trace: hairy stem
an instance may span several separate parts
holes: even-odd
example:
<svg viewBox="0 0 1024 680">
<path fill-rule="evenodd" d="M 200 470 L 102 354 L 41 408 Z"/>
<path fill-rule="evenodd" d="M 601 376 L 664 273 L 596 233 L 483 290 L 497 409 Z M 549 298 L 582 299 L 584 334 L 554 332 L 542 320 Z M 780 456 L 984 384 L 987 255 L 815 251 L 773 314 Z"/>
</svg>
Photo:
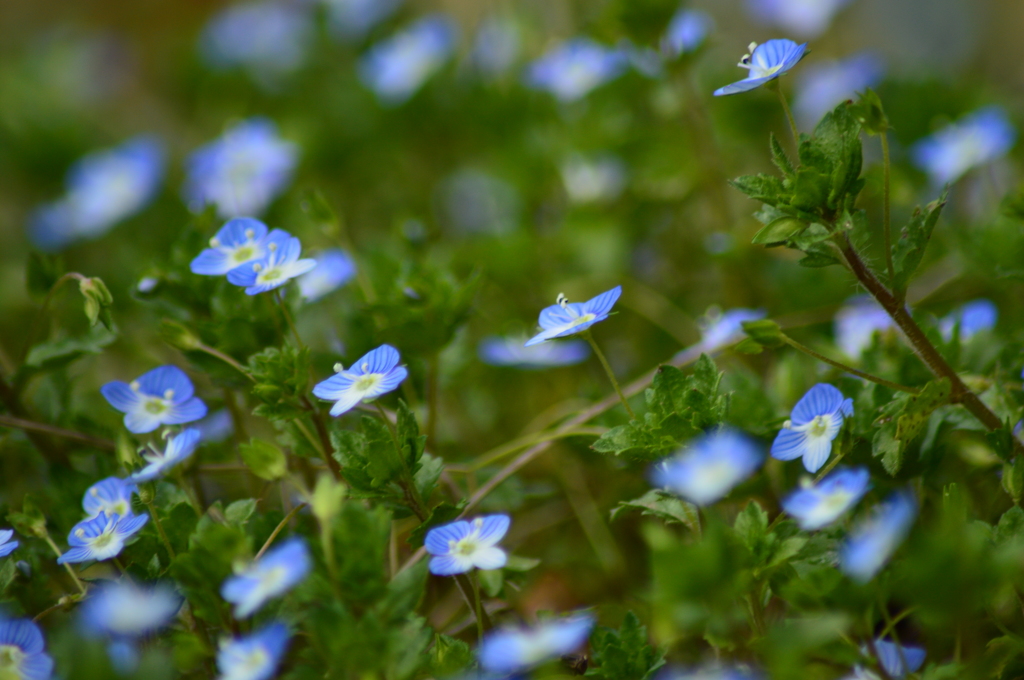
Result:
<svg viewBox="0 0 1024 680">
<path fill-rule="evenodd" d="M 590 345 L 603 367 L 624 407 L 631 419 L 635 420 L 636 417 L 627 400 L 607 360 L 594 339 L 589 329 L 588 329 L 581 334 Z"/>
<path fill-rule="evenodd" d="M 894 390 L 913 394 L 917 394 L 920 390 L 892 382 L 887 380 L 859 370 L 827 357 L 798 342 L 787 335 L 783 334 L 783 338 L 786 343 L 792 347 L 827 364 L 864 379 L 884 386 Z"/>
<path fill-rule="evenodd" d="M 170 559 L 173 560 L 176 558 L 176 554 L 161 521 L 153 500 L 149 500 L 146 504 L 150 512 L 150 516 L 153 518 L 154 524 L 163 543 L 168 552 Z"/>
<path fill-rule="evenodd" d="M 883 130 L 880 135 L 883 158 L 883 225 L 887 271 L 890 286 L 895 279 L 895 274 L 892 250 L 890 203 L 890 182 L 891 178 L 890 155 L 887 130 Z"/>
<path fill-rule="evenodd" d="M 790 128 L 795 144 L 799 147 L 799 132 L 794 118 L 787 101 L 786 97 L 782 91 L 781 86 L 777 78 L 771 82 L 771 87 L 776 93 L 784 112 Z"/>
<path fill-rule="evenodd" d="M 64 563 L 63 565 L 75 583 L 82 595 L 86 594 L 87 590 L 70 564 Z M 47 532 L 43 537 L 46 542 L 57 556 L 58 558 L 63 554 Z"/>
<path fill-rule="evenodd" d="M 106 451 L 115 451 L 115 443 L 109 440 L 47 424 L 7 415 L 0 414 L 0 425 L 30 432 L 39 432 L 67 439 L 76 440 Z"/>
</svg>

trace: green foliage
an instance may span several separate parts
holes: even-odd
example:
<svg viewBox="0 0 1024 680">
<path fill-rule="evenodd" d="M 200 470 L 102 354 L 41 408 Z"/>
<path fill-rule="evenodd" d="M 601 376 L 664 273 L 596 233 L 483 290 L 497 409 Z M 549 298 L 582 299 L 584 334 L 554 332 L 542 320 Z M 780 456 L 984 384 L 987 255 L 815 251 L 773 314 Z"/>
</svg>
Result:
<svg viewBox="0 0 1024 680">
<path fill-rule="evenodd" d="M 261 479 L 269 481 L 283 478 L 287 473 L 287 460 L 281 449 L 270 443 L 253 437 L 248 444 L 239 445 L 239 454 L 243 461 L 253 474 Z"/>
<path fill-rule="evenodd" d="M 682 500 L 670 493 L 659 489 L 652 489 L 639 498 L 628 501 L 622 501 L 611 513 L 612 521 L 628 510 L 640 510 L 642 514 L 656 517 L 668 523 L 674 522 L 684 524 L 692 531 L 699 535 L 701 531 L 699 516 L 697 507 L 690 503 Z"/>
<path fill-rule="evenodd" d="M 663 650 L 657 650 L 648 643 L 647 629 L 632 612 L 628 611 L 619 630 L 599 627 L 592 633 L 591 640 L 593 659 L 597 666 L 587 669 L 586 676 L 600 678 L 604 680 L 647 680 L 665 663 Z"/>
<path fill-rule="evenodd" d="M 290 345 L 280 348 L 270 347 L 250 357 L 249 368 L 255 383 L 252 388 L 252 394 L 262 403 L 253 411 L 254 415 L 277 421 L 284 421 L 296 418 L 303 414 L 304 402 L 307 398 L 310 369 L 309 349 L 298 349 Z"/>
<path fill-rule="evenodd" d="M 793 522 L 788 521 L 778 524 L 773 531 L 769 531 L 768 515 L 756 501 L 751 501 L 737 517 L 733 527 L 736 535 L 749 552 L 753 569 L 753 578 L 759 578 L 796 557 L 808 542 L 807 536 L 799 532 Z"/>
<path fill-rule="evenodd" d="M 874 434 L 872 446 L 874 456 L 879 457 L 886 470 L 892 475 L 896 475 L 902 466 L 907 445 L 919 435 L 934 412 L 949 401 L 950 393 L 950 382 L 946 378 L 927 383 L 918 394 L 913 395 L 901 393 L 881 409 L 882 413 L 874 423 L 878 428 Z"/>
<path fill-rule="evenodd" d="M 920 264 L 927 246 L 932 236 L 932 232 L 947 201 L 947 190 L 938 199 L 930 203 L 923 209 L 917 208 L 907 225 L 902 229 L 899 238 L 893 245 L 893 263 L 895 274 L 892 286 L 896 292 L 905 291 L 907 285 Z"/>
</svg>

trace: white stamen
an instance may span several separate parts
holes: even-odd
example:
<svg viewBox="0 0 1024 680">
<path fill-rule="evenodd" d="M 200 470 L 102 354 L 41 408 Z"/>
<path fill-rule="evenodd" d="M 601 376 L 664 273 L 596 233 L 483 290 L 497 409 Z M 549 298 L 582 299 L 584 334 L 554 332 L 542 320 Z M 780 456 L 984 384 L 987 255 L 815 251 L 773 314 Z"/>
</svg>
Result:
<svg viewBox="0 0 1024 680">
<path fill-rule="evenodd" d="M 164 393 L 164 399 L 169 400 L 173 399 L 175 393 L 173 389 L 167 389 Z"/>
<path fill-rule="evenodd" d="M 215 237 L 210 239 L 209 243 L 212 248 L 219 248 L 221 244 L 221 242 Z"/>
<path fill-rule="evenodd" d="M 792 429 L 792 421 L 788 419 L 783 423 L 783 429 Z"/>
<path fill-rule="evenodd" d="M 261 264 L 257 263 L 253 265 L 253 270 L 254 272 L 258 272 L 262 271 L 263 268 Z"/>
<path fill-rule="evenodd" d="M 90 489 L 90 494 L 95 497 L 99 496 L 98 488 L 97 490 L 95 487 Z"/>
<path fill-rule="evenodd" d="M 244 233 L 245 233 L 245 235 L 248 240 L 252 240 L 254 237 L 254 231 L 251 229 L 246 229 Z"/>
<path fill-rule="evenodd" d="M 138 392 L 140 388 L 140 385 L 138 381 L 132 381 L 129 385 L 132 390 L 136 392 Z"/>
<path fill-rule="evenodd" d="M 748 46 L 748 51 L 752 54 L 755 50 L 758 45 L 759 44 L 755 42 L 751 42 Z"/>
<path fill-rule="evenodd" d="M 474 519 L 473 523 L 475 528 L 478 529 L 482 528 L 483 524 L 483 519 L 478 517 Z"/>
<path fill-rule="evenodd" d="M 343 372 L 344 368 L 343 364 L 339 362 L 334 364 L 333 369 L 336 373 L 340 373 Z"/>
<path fill-rule="evenodd" d="M 275 252 L 277 249 L 277 244 L 273 242 L 270 242 L 267 247 L 271 252 Z"/>
<path fill-rule="evenodd" d="M 365 373 L 369 371 L 369 364 L 368 362 L 364 362 L 361 367 L 361 370 Z"/>
<path fill-rule="evenodd" d="M 564 309 L 567 307 L 568 303 L 567 297 L 563 293 L 559 293 L 556 299 L 556 304 L 560 306 Z"/>
<path fill-rule="evenodd" d="M 85 534 L 84 529 L 80 528 L 75 530 L 75 534 L 78 538 L 82 538 Z"/>
</svg>

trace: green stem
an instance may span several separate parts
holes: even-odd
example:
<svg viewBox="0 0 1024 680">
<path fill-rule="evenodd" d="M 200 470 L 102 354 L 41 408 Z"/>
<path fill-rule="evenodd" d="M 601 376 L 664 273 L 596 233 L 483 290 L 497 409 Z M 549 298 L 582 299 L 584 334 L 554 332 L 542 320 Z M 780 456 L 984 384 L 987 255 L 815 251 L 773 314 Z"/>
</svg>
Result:
<svg viewBox="0 0 1024 680">
<path fill-rule="evenodd" d="M 864 379 L 884 386 L 894 390 L 914 394 L 918 394 L 919 390 L 907 386 L 901 385 L 859 370 L 827 357 L 794 340 L 787 335 L 783 334 L 783 340 L 788 344 L 798 350 L 823 362 Z"/>
<path fill-rule="evenodd" d="M 83 282 L 88 277 L 76 272 L 69 272 L 60 277 L 49 290 L 42 304 L 30 323 L 26 337 L 25 344 L 18 360 L 19 365 L 24 363 L 32 346 L 32 342 L 41 319 L 46 312 L 56 292 L 65 282 L 76 279 Z"/>
<path fill-rule="evenodd" d="M 63 565 L 75 583 L 82 595 L 85 595 L 87 591 L 86 588 L 79 578 L 70 564 L 64 563 Z M 62 554 L 59 548 L 48 534 L 47 532 L 43 537 L 45 541 L 59 558 Z"/>
<path fill-rule="evenodd" d="M 283 529 L 299 511 L 300 511 L 308 505 L 304 502 L 295 506 L 278 524 L 254 558 L 254 561 L 260 559 Z"/>
<path fill-rule="evenodd" d="M 179 467 L 173 475 L 178 483 L 179 487 L 186 496 L 187 500 L 199 519 L 203 517 L 205 513 L 191 485 L 187 481 L 183 472 Z"/>
<path fill-rule="evenodd" d="M 171 560 L 176 559 L 176 554 L 163 526 L 153 500 L 149 500 L 146 504 L 150 512 L 150 516 L 153 518 L 154 524 L 168 553 Z"/>
<path fill-rule="evenodd" d="M 772 84 L 771 89 L 775 90 L 788 122 L 795 143 L 799 146 L 799 133 L 793 116 L 785 96 L 781 89 L 781 86 L 777 78 L 771 82 Z"/>
<path fill-rule="evenodd" d="M 413 474 L 404 455 L 395 427 L 378 401 L 374 401 L 374 405 L 387 428 L 392 440 L 397 455 L 402 463 L 403 471 L 403 479 L 399 483 L 404 492 L 407 505 L 417 516 L 421 522 L 426 520 L 429 516 L 428 510 L 424 503 L 416 486 Z"/>
<path fill-rule="evenodd" d="M 761 592 L 763 587 L 759 580 L 754 584 L 754 590 L 748 596 L 748 602 L 750 607 L 752 620 L 757 637 L 763 637 L 766 632 L 766 625 L 764 615 L 764 609 L 761 600 Z"/>
<path fill-rule="evenodd" d="M 895 274 L 892 249 L 890 202 L 890 187 L 891 175 L 890 152 L 887 134 L 887 130 L 883 130 L 880 135 L 883 158 L 883 225 L 886 262 L 890 286 L 895 282 Z"/>
<path fill-rule="evenodd" d="M 474 611 L 476 620 L 478 637 L 478 642 L 482 641 L 484 634 L 484 630 L 482 612 L 482 607 L 479 582 L 477 575 L 474 573 L 469 579 L 472 586 L 474 602 Z"/>
<path fill-rule="evenodd" d="M 250 372 L 240 363 L 232 357 L 214 348 L 199 342 L 194 349 L 201 351 L 222 361 L 233 367 L 252 381 L 255 382 L 256 380 Z"/>
<path fill-rule="evenodd" d="M 295 325 L 291 314 L 281 292 L 277 291 L 274 295 L 274 299 L 281 311 L 286 323 L 292 334 L 298 349 L 303 349 L 304 346 Z"/>
<path fill-rule="evenodd" d="M 631 419 L 636 420 L 635 414 L 631 408 L 607 360 L 594 339 L 589 329 L 587 329 L 581 334 L 590 345 L 603 367 L 624 407 Z"/>
<path fill-rule="evenodd" d="M 67 439 L 77 440 L 102 450 L 115 451 L 115 445 L 112 441 L 47 424 L 7 415 L 0 415 L 0 426 L 4 426 L 31 432 L 39 432 Z"/>
</svg>

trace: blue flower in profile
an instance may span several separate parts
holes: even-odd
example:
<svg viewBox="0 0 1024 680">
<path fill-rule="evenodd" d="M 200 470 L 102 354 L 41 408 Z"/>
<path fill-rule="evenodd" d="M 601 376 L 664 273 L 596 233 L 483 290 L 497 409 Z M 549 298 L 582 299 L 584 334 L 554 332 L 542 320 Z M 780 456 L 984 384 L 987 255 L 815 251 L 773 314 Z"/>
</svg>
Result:
<svg viewBox="0 0 1024 680">
<path fill-rule="evenodd" d="M 744 79 L 718 89 L 714 92 L 715 96 L 729 95 L 752 90 L 776 78 L 792 69 L 806 54 L 806 43 L 800 45 L 789 39 L 773 39 L 761 44 L 751 43 L 748 48 L 750 53 L 744 55 L 738 66 L 749 70 L 748 76 Z"/>
<path fill-rule="evenodd" d="M 359 75 L 364 84 L 375 92 L 380 101 L 389 105 L 397 105 L 403 103 L 419 90 L 422 85 L 448 61 L 454 48 L 456 36 L 456 29 L 451 20 L 440 14 L 432 14 L 421 19 L 411 26 L 372 47 L 360 60 L 358 69 Z"/>
<path fill-rule="evenodd" d="M 883 503 L 875 507 L 869 516 L 859 521 L 850 534 L 840 550 L 840 568 L 851 578 L 862 583 L 869 582 L 888 561 L 907 535 L 917 514 L 917 505 L 913 494 L 908 491 L 901 491 L 893 494 Z"/>
<path fill-rule="evenodd" d="M 16 619 L 0 618 L 0 677 L 13 680 L 50 680 L 53 670 L 53 660 L 45 651 L 45 641 L 41 630 L 36 623 L 28 619 Z"/>
<path fill-rule="evenodd" d="M 594 324 L 606 319 L 621 294 L 622 286 L 617 286 L 583 303 L 569 303 L 563 294 L 558 295 L 556 304 L 543 309 L 540 313 L 538 323 L 543 330 L 525 343 L 526 348 L 557 337 L 564 337 L 584 331 Z"/>
<path fill-rule="evenodd" d="M 884 73 L 884 66 L 880 57 L 870 52 L 861 52 L 846 59 L 835 61 L 825 61 L 812 64 L 803 69 L 797 81 L 796 94 L 793 107 L 795 117 L 802 127 L 811 128 L 828 112 L 845 100 L 853 98 L 857 93 L 874 86 L 881 80 Z"/>
<path fill-rule="evenodd" d="M 141 529 L 149 519 L 148 514 L 122 517 L 115 514 L 109 516 L 102 512 L 95 517 L 84 520 L 73 527 L 68 537 L 69 550 L 57 559 L 58 564 L 75 563 L 90 561 L 102 561 L 117 556 L 123 548 L 126 541 Z"/>
<path fill-rule="evenodd" d="M 112 381 L 102 386 L 101 393 L 114 408 L 125 413 L 124 424 L 129 431 L 138 434 L 152 432 L 162 425 L 184 424 L 200 419 L 207 414 L 205 402 L 194 396 L 193 384 L 182 370 L 172 365 L 165 365 L 147 372 L 131 383 Z"/>
<path fill-rule="evenodd" d="M 234 616 L 240 619 L 251 615 L 270 599 L 282 595 L 304 579 L 310 571 L 311 561 L 305 541 L 299 537 L 293 537 L 270 550 L 243 570 L 225 580 L 221 588 L 221 595 L 227 601 L 235 604 Z"/>
<path fill-rule="evenodd" d="M 708 35 L 714 28 L 714 20 L 705 12 L 684 7 L 675 14 L 670 21 L 661 42 L 661 52 L 665 57 L 673 58 L 692 53 L 698 50 L 704 43 Z"/>
<path fill-rule="evenodd" d="M 93 485 L 84 493 L 82 504 L 84 510 L 90 517 L 94 517 L 103 512 L 109 516 L 115 514 L 123 517 L 132 516 L 132 494 L 137 492 L 137 486 L 127 480 L 116 477 L 109 477 Z"/>
<path fill-rule="evenodd" d="M 998 308 L 988 299 L 978 299 L 966 303 L 939 320 L 939 329 L 942 336 L 947 342 L 951 341 L 955 330 L 959 327 L 959 337 L 961 341 L 967 341 L 979 332 L 992 329 L 995 325 L 998 318 Z"/>
<path fill-rule="evenodd" d="M 433 556 L 428 566 L 432 574 L 443 576 L 448 576 L 465 573 L 475 568 L 485 570 L 498 569 L 506 565 L 507 555 L 497 544 L 507 533 L 510 523 L 509 516 L 500 514 L 474 518 L 470 521 L 458 521 L 430 529 L 426 536 L 424 544 L 427 552 Z"/>
<path fill-rule="evenodd" d="M 187 177 L 183 191 L 190 208 L 196 213 L 209 204 L 216 205 L 218 215 L 224 218 L 261 214 L 275 197 L 284 190 L 290 182 L 297 162 L 298 151 L 295 145 L 280 138 L 273 122 L 264 118 L 252 118 L 237 124 L 225 132 L 222 137 L 193 152 L 186 163 Z"/>
<path fill-rule="evenodd" d="M 628 54 L 623 50 L 608 48 L 587 38 L 574 38 L 555 47 L 529 65 L 525 77 L 528 86 L 549 92 L 562 102 L 572 102 L 582 98 L 598 87 L 617 78 L 626 71 L 630 63 Z"/>
<path fill-rule="evenodd" d="M 1017 134 L 1002 108 L 995 106 L 989 106 L 974 112 L 915 144 L 911 149 L 911 157 L 914 163 L 928 174 L 933 185 L 938 186 L 954 182 L 971 169 L 986 164 L 1003 156 L 1014 146 Z"/>
<path fill-rule="evenodd" d="M 857 358 L 871 345 L 875 333 L 883 333 L 895 328 L 894 322 L 887 312 L 871 298 L 867 296 L 856 296 L 837 312 L 834 325 L 834 331 L 837 345 L 848 357 Z"/>
<path fill-rule="evenodd" d="M 393 14 L 401 4 L 401 0 L 323 0 L 327 10 L 329 24 L 333 34 L 344 40 L 355 40 L 361 38 L 375 26 Z"/>
<path fill-rule="evenodd" d="M 290 237 L 288 233 L 279 229 L 269 232 L 265 224 L 253 218 L 239 217 L 226 222 L 209 243 L 210 247 L 202 251 L 190 264 L 191 271 L 196 274 L 216 276 L 225 275 L 233 269 L 242 265 L 262 259 L 268 255 L 267 246 L 270 242 L 279 243 Z"/>
<path fill-rule="evenodd" d="M 721 427 L 697 438 L 688 444 L 675 455 L 657 464 L 652 471 L 652 483 L 658 487 L 666 488 L 696 505 L 705 506 L 720 500 L 737 485 L 752 475 L 762 464 L 764 459 L 762 453 L 753 441 L 738 431 L 725 427 Z"/>
<path fill-rule="evenodd" d="M 896 680 L 904 677 L 909 673 L 916 672 L 923 664 L 927 654 L 925 648 L 909 645 L 900 645 L 892 641 L 881 639 L 875 639 L 874 645 L 879 663 L 891 679 Z"/>
<path fill-rule="evenodd" d="M 835 14 L 851 0 L 747 0 L 748 8 L 755 18 L 765 24 L 776 26 L 791 34 L 805 38 L 816 38 L 827 30 Z"/>
<path fill-rule="evenodd" d="M 763 319 L 766 315 L 766 311 L 762 309 L 737 308 L 722 312 L 716 308 L 711 308 L 698 322 L 702 337 L 701 345 L 709 351 L 717 349 L 726 344 L 737 341 L 743 338 L 742 322 Z"/>
<path fill-rule="evenodd" d="M 316 385 L 313 390 L 313 394 L 322 400 L 335 402 L 329 413 L 336 417 L 354 408 L 359 402 L 368 402 L 395 389 L 409 375 L 405 366 L 399 366 L 400 355 L 394 347 L 384 344 L 363 356 L 348 370 L 344 370 L 340 363 L 335 365 L 336 374 Z"/>
<path fill-rule="evenodd" d="M 301 251 L 301 243 L 299 239 L 281 231 L 278 236 L 269 236 L 266 245 L 266 255 L 261 259 L 235 268 L 228 272 L 227 278 L 230 283 L 244 288 L 247 295 L 255 295 L 278 288 L 292 279 L 312 271 L 317 265 L 316 260 L 310 258 L 300 259 Z"/>
<path fill-rule="evenodd" d="M 492 16 L 483 21 L 475 36 L 471 58 L 476 70 L 485 76 L 493 78 L 501 75 L 509 70 L 519 58 L 521 47 L 520 31 L 513 21 Z"/>
<path fill-rule="evenodd" d="M 165 627 L 179 611 L 183 602 L 182 596 L 172 587 L 166 584 L 140 585 L 128 580 L 120 581 L 108 581 L 92 590 L 80 609 L 80 626 L 86 634 L 126 639 L 134 639 L 144 637 Z"/>
<path fill-rule="evenodd" d="M 288 646 L 290 635 L 287 627 L 281 623 L 274 623 L 247 636 L 222 642 L 217 655 L 217 665 L 220 672 L 219 680 L 268 680 L 273 677 Z"/>
<path fill-rule="evenodd" d="M 781 503 L 783 510 L 796 519 L 801 529 L 809 531 L 820 529 L 833 523 L 852 508 L 871 487 L 869 470 L 863 467 L 853 469 L 845 468 L 838 469 L 816 484 L 804 486 L 788 495 Z"/>
<path fill-rule="evenodd" d="M 787 461 L 802 457 L 805 469 L 813 474 L 827 461 L 832 449 L 832 443 L 842 427 L 845 418 L 853 415 L 853 400 L 846 397 L 835 387 L 826 383 L 819 383 L 812 387 L 797 403 L 792 410 L 791 419 L 786 422 L 771 446 L 771 456 L 779 460 Z"/>
<path fill-rule="evenodd" d="M 477 651 L 477 655 L 482 669 L 488 672 L 508 674 L 528 669 L 544 662 L 570 654 L 585 644 L 594 625 L 594 617 L 588 614 L 579 614 L 571 616 L 543 621 L 531 628 L 508 628 L 493 630 L 484 637 Z"/>
<path fill-rule="evenodd" d="M 144 467 L 129 476 L 128 481 L 139 483 L 150 481 L 165 474 L 168 470 L 186 460 L 193 454 L 201 439 L 201 430 L 194 428 L 188 428 L 169 439 L 163 453 L 150 449 L 141 454 L 146 463 Z"/>
<path fill-rule="evenodd" d="M 216 69 L 245 68 L 258 81 L 263 82 L 294 71 L 304 63 L 314 28 L 313 17 L 302 4 L 267 0 L 265 1 L 233 5 L 222 9 L 207 25 L 200 39 L 200 51 L 209 65 Z"/>
<path fill-rule="evenodd" d="M 478 347 L 478 357 L 489 365 L 514 367 L 527 370 L 578 364 L 586 359 L 590 353 L 590 349 L 585 341 L 573 340 L 555 343 L 545 343 L 525 347 L 523 343 L 525 339 L 521 336 L 511 337 L 490 336 L 481 341 Z"/>
<path fill-rule="evenodd" d="M 356 265 L 352 258 L 343 249 L 330 249 L 320 253 L 313 258 L 317 266 L 311 271 L 299 277 L 298 283 L 302 297 L 307 302 L 316 301 L 350 281 L 356 275 Z"/>
<path fill-rule="evenodd" d="M 0 557 L 5 557 L 15 550 L 19 546 L 19 542 L 16 540 L 12 540 L 14 536 L 14 531 L 10 529 L 0 530 Z"/>
</svg>

